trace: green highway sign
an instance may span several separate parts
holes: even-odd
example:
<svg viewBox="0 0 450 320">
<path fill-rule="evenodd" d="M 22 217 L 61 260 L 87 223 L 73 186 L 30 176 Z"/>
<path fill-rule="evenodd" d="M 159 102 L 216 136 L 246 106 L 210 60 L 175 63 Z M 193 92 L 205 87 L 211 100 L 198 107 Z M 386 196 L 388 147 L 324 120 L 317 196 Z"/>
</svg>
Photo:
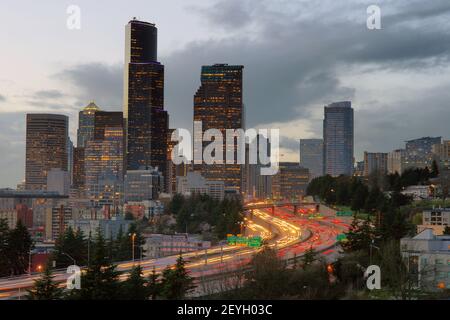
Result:
<svg viewBox="0 0 450 320">
<path fill-rule="evenodd" d="M 260 247 L 262 244 L 262 239 L 260 236 L 246 237 L 239 235 L 227 235 L 227 243 L 230 245 L 244 246 L 253 247 Z"/>
<path fill-rule="evenodd" d="M 338 234 L 337 237 L 337 241 L 341 242 L 342 241 L 347 240 L 347 238 L 345 234 Z"/>
<path fill-rule="evenodd" d="M 337 211 L 336 214 L 336 216 L 351 216 L 354 214 L 350 211 Z"/>
</svg>

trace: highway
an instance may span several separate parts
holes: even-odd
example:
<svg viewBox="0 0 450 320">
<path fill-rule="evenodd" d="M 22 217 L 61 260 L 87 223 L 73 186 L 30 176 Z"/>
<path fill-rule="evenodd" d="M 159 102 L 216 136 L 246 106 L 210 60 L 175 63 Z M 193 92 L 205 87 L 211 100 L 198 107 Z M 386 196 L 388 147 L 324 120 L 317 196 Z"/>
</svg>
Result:
<svg viewBox="0 0 450 320">
<path fill-rule="evenodd" d="M 268 246 L 277 250 L 280 258 L 287 259 L 301 255 L 307 250 L 311 248 L 331 256 L 336 253 L 333 248 L 336 244 L 336 236 L 348 228 L 348 224 L 343 220 L 333 217 L 323 217 L 311 218 L 313 214 L 294 214 L 291 207 L 276 207 L 273 213 L 269 209 L 261 208 L 247 212 L 245 219 L 245 235 L 258 235 L 262 237 Z M 183 258 L 187 260 L 186 267 L 194 278 L 202 278 L 235 270 L 241 268 L 249 262 L 254 254 L 262 249 L 237 246 L 222 245 L 210 248 L 206 250 L 184 253 Z M 39 278 L 39 273 L 8 278 L 0 278 L 0 299 L 19 299 L 27 294 L 27 289 L 31 288 L 35 279 Z M 159 274 L 168 266 L 173 266 L 179 256 L 170 256 L 156 259 L 147 259 L 117 263 L 117 270 L 124 272 L 120 277 L 123 281 L 128 276 L 127 272 L 136 264 L 141 264 L 145 276 L 150 275 L 154 270 Z M 54 272 L 55 280 L 64 286 L 69 275 L 63 270 L 58 270 Z"/>
</svg>

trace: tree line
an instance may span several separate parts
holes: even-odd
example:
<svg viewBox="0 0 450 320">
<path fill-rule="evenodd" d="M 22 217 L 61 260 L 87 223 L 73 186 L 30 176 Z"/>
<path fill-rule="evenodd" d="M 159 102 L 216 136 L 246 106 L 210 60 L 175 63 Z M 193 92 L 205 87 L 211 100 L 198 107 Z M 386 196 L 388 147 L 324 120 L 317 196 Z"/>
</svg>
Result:
<svg viewBox="0 0 450 320">
<path fill-rule="evenodd" d="M 243 220 L 243 207 L 241 201 L 236 199 L 225 199 L 221 201 L 214 199 L 207 195 L 195 194 L 189 197 L 186 197 L 180 194 L 175 194 L 169 205 L 169 212 L 174 215 L 176 219 L 176 232 L 201 233 L 205 230 L 205 224 L 215 239 L 224 239 L 227 234 L 231 233 L 235 234 L 240 232 L 240 224 Z"/>
<path fill-rule="evenodd" d="M 150 275 L 145 277 L 143 273 L 143 269 L 138 264 L 134 266 L 124 281 L 120 281 L 120 277 L 123 273 L 118 271 L 109 254 L 108 242 L 99 231 L 92 243 L 92 257 L 88 266 L 81 275 L 81 288 L 77 289 L 67 290 L 62 288 L 55 282 L 51 264 L 47 265 L 43 273 L 39 279 L 35 280 L 33 288 L 28 291 L 27 298 L 33 300 L 58 300 L 62 299 L 71 300 L 138 300 L 161 299 L 184 299 L 194 288 L 193 281 L 185 267 L 185 262 L 181 255 L 174 266 L 168 266 L 159 275 L 154 268 Z"/>
<path fill-rule="evenodd" d="M 28 272 L 30 253 L 33 248 L 33 242 L 29 233 L 25 225 L 19 220 L 14 228 L 10 230 L 6 219 L 0 219 L 0 277 L 18 275 Z"/>
</svg>

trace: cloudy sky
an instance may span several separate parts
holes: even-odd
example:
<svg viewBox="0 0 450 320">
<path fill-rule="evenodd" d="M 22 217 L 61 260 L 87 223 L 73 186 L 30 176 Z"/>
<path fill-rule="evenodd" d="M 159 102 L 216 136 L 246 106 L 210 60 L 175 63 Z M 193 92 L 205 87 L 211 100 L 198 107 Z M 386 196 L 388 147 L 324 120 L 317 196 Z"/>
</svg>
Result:
<svg viewBox="0 0 450 320">
<path fill-rule="evenodd" d="M 450 1 L 446 0 L 351 0 L 151 0 L 110 1 L 58 0 L 2 0 L 0 4 L 0 187 L 13 187 L 24 178 L 25 148 L 25 113 L 30 112 L 44 112 L 61 113 L 70 116 L 70 131 L 74 143 L 77 121 L 77 111 L 93 99 L 105 110 L 122 110 L 122 78 L 124 47 L 124 26 L 133 17 L 156 23 L 159 30 L 159 60 L 166 66 L 165 105 L 170 114 L 170 127 L 191 128 L 193 95 L 198 86 L 201 65 L 215 63 L 244 64 L 244 87 L 247 127 L 281 128 L 283 160 L 298 160 L 298 138 L 322 137 L 323 106 L 333 101 L 351 99 L 355 112 L 355 157 L 360 160 L 364 150 L 385 152 L 404 146 L 404 140 L 433 135 L 450 138 L 450 66 Z M 367 30 L 367 6 L 375 4 L 381 8 L 381 30 Z M 81 30 L 69 30 L 66 26 L 68 5 L 77 5 L 81 10 Z"/>
</svg>

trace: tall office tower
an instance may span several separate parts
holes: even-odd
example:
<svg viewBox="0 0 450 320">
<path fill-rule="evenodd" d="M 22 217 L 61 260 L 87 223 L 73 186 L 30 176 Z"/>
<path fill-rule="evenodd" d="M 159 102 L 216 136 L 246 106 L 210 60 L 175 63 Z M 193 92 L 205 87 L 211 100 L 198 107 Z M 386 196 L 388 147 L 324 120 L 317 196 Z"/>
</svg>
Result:
<svg viewBox="0 0 450 320">
<path fill-rule="evenodd" d="M 85 181 L 85 149 L 81 147 L 75 147 L 74 150 L 74 162 L 72 178 L 72 187 L 77 191 L 78 197 L 84 197 Z"/>
<path fill-rule="evenodd" d="M 96 111 L 97 112 L 101 110 L 92 100 L 85 108 L 79 112 L 79 121 L 77 133 L 77 147 L 85 148 L 86 142 L 93 139 L 94 133 L 94 120 Z"/>
<path fill-rule="evenodd" d="M 328 174 L 335 177 L 341 175 L 353 175 L 354 139 L 354 124 L 353 111 L 350 101 L 344 101 L 342 102 L 336 102 L 324 107 L 323 135 L 324 141 L 324 174 Z"/>
<path fill-rule="evenodd" d="M 124 151 L 124 137 L 123 116 L 121 112 L 97 112 L 95 118 L 94 139 L 87 142 L 84 152 L 85 185 L 86 193 L 94 206 L 99 207 L 106 205 L 111 206 L 115 208 L 123 203 Z"/>
<path fill-rule="evenodd" d="M 370 174 L 375 173 L 382 175 L 388 174 L 387 173 L 388 154 L 386 153 L 373 153 L 365 151 L 364 154 L 364 176 L 368 177 Z"/>
<path fill-rule="evenodd" d="M 235 150 L 235 162 L 237 158 L 236 155 L 237 144 L 226 145 L 225 141 L 226 133 L 225 129 L 237 129 L 244 128 L 243 110 L 244 109 L 243 102 L 242 80 L 243 66 L 239 65 L 217 64 L 210 66 L 203 66 L 201 73 L 201 84 L 194 97 L 194 121 L 202 121 L 202 136 L 205 131 L 209 129 L 217 129 L 221 131 L 224 138 L 223 159 L 223 164 L 215 164 L 209 165 L 204 163 L 201 165 L 194 165 L 194 170 L 200 170 L 203 176 L 207 179 L 224 181 L 226 192 L 241 192 L 242 166 L 238 164 L 225 164 L 226 154 L 226 150 Z M 210 142 L 202 142 L 201 137 L 197 134 L 194 138 L 194 155 L 201 153 Z M 201 150 L 197 150 L 196 146 L 201 146 Z"/>
<path fill-rule="evenodd" d="M 294 199 L 299 197 L 305 195 L 307 186 L 309 182 L 309 169 L 301 167 L 298 163 L 292 162 L 279 162 L 279 170 L 277 174 L 272 177 L 272 194 L 274 198 L 283 199 Z"/>
<path fill-rule="evenodd" d="M 431 168 L 433 157 L 432 149 L 434 145 L 441 144 L 441 137 L 422 137 L 422 138 L 406 141 L 404 168 L 404 169 L 411 168 L 423 168 L 427 167 Z"/>
<path fill-rule="evenodd" d="M 400 175 L 403 171 L 404 166 L 405 150 L 403 149 L 398 149 L 392 151 L 388 153 L 387 160 L 387 169 L 389 174 L 393 174 L 397 172 Z"/>
<path fill-rule="evenodd" d="M 137 170 L 141 167 L 157 167 L 162 174 L 166 174 L 167 154 L 168 115 L 164 108 L 164 66 L 157 61 L 157 29 L 154 24 L 133 19 L 126 25 L 125 50 L 124 85 L 124 116 L 126 123 L 126 152 L 127 170 Z"/>
<path fill-rule="evenodd" d="M 27 190 L 45 190 L 47 183 L 47 173 L 52 169 L 59 169 L 67 171 L 68 165 L 67 151 L 68 131 L 68 117 L 63 115 L 51 114 L 27 114 L 26 145 L 26 154 L 25 185 Z"/>
<path fill-rule="evenodd" d="M 67 145 L 67 153 L 68 163 L 67 170 L 70 181 L 70 185 L 72 183 L 73 165 L 73 158 L 74 146 L 72 141 L 69 136 L 68 138 Z"/>
<path fill-rule="evenodd" d="M 264 199 L 272 196 L 272 176 L 268 175 L 262 175 L 261 170 L 265 167 L 270 167 L 270 165 L 263 165 L 260 160 L 259 156 L 256 164 L 250 164 L 250 153 L 250 144 L 246 143 L 246 160 L 243 171 L 243 191 L 248 199 L 252 199 L 256 198 L 260 199 Z M 270 141 L 262 135 L 258 135 L 256 138 L 258 139 L 257 143 L 256 148 L 258 155 L 260 148 L 262 139 L 266 139 L 266 144 L 267 148 L 266 152 L 266 156 L 270 158 Z"/>
<path fill-rule="evenodd" d="M 323 139 L 300 139 L 300 165 L 304 167 L 309 169 L 310 175 L 310 180 L 316 177 L 323 176 Z"/>
</svg>

